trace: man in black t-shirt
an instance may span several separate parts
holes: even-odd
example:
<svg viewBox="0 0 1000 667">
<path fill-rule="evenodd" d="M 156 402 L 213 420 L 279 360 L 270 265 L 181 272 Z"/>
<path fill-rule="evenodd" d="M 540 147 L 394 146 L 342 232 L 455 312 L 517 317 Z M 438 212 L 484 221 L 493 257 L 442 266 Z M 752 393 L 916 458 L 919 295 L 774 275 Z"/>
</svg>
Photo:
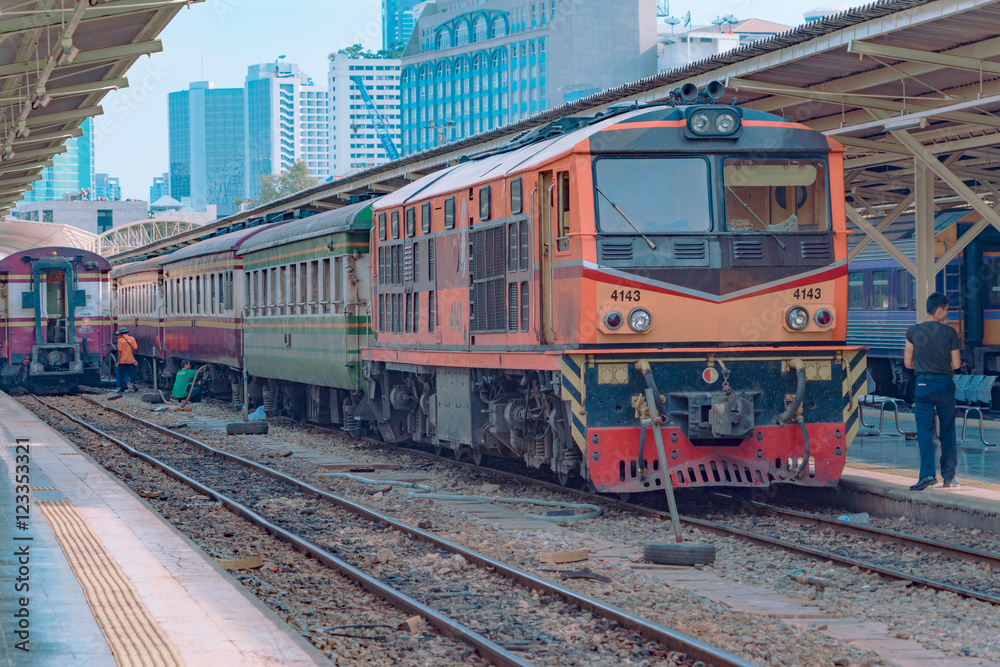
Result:
<svg viewBox="0 0 1000 667">
<path fill-rule="evenodd" d="M 946 295 L 936 292 L 927 297 L 927 321 L 907 329 L 904 356 L 904 366 L 914 370 L 916 377 L 915 402 L 914 407 L 920 458 L 919 481 L 910 489 L 922 490 L 937 483 L 933 435 L 935 410 L 939 419 L 941 451 L 940 466 L 945 488 L 958 487 L 960 483 L 955 479 L 957 460 L 957 448 L 955 430 L 955 386 L 953 380 L 954 370 L 961 366 L 960 350 L 961 340 L 956 330 L 945 323 L 949 304 Z"/>
</svg>

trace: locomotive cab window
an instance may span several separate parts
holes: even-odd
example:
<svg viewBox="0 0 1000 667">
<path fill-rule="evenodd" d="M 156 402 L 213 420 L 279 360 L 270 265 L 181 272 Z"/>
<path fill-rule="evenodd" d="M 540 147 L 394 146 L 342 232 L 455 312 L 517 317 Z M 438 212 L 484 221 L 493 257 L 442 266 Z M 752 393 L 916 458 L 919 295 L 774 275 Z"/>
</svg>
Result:
<svg viewBox="0 0 1000 667">
<path fill-rule="evenodd" d="M 444 211 L 444 221 L 446 229 L 453 229 L 455 226 L 455 197 L 450 197 L 445 200 Z"/>
<path fill-rule="evenodd" d="M 386 240 L 386 215 L 384 212 L 379 214 L 378 219 L 378 230 L 379 240 L 384 241 Z"/>
<path fill-rule="evenodd" d="M 405 231 L 407 239 L 415 236 L 415 207 L 411 207 L 406 208 L 405 217 Z"/>
<path fill-rule="evenodd" d="M 737 232 L 817 232 L 830 230 L 829 199 L 825 162 L 817 158 L 795 159 L 771 158 L 727 158 L 723 164 L 723 181 L 725 196 L 725 221 L 727 230 Z"/>
<path fill-rule="evenodd" d="M 391 212 L 391 233 L 393 239 L 399 239 L 399 211 L 395 210 Z"/>
<path fill-rule="evenodd" d="M 595 162 L 596 196 L 599 231 L 606 234 L 653 234 L 707 232 L 711 225 L 710 192 L 708 162 L 702 158 L 601 158 Z"/>
<path fill-rule="evenodd" d="M 485 186 L 479 189 L 479 217 L 481 221 L 485 221 L 491 219 L 491 190 L 490 186 Z"/>
<path fill-rule="evenodd" d="M 430 233 L 431 223 L 431 205 L 429 201 L 421 205 L 421 229 L 424 234 Z"/>
<path fill-rule="evenodd" d="M 522 212 L 522 178 L 519 177 L 511 181 L 510 190 L 510 206 L 512 214 L 518 214 Z"/>
</svg>

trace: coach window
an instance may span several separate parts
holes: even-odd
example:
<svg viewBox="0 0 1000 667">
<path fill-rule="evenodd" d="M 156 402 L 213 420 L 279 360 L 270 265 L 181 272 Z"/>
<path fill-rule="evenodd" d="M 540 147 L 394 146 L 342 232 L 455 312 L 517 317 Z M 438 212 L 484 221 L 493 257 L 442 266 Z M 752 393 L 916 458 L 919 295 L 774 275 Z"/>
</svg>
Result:
<svg viewBox="0 0 1000 667">
<path fill-rule="evenodd" d="M 345 292 L 344 257 L 337 257 L 335 260 L 334 269 L 335 301 L 339 310 L 343 309 L 345 302 Z"/>
<path fill-rule="evenodd" d="M 871 306 L 873 310 L 888 310 L 889 304 L 888 271 L 872 271 L 872 302 Z"/>
<path fill-rule="evenodd" d="M 405 210 L 405 233 L 407 238 L 411 238 L 415 236 L 415 207 L 410 206 Z"/>
<path fill-rule="evenodd" d="M 901 269 L 897 271 L 896 281 L 897 279 L 897 309 L 902 310 L 912 309 L 914 306 L 915 279 L 906 269 Z"/>
<path fill-rule="evenodd" d="M 455 197 L 450 197 L 445 200 L 444 211 L 444 225 L 446 229 L 453 229 L 455 226 Z"/>
<path fill-rule="evenodd" d="M 520 177 L 515 179 L 511 182 L 510 193 L 510 206 L 512 214 L 518 214 L 522 212 L 522 180 Z"/>
<path fill-rule="evenodd" d="M 278 296 L 279 292 L 278 283 L 279 275 L 277 267 L 273 267 L 268 270 L 269 274 L 269 281 L 270 290 L 268 293 L 268 311 L 270 315 L 278 314 L 279 302 Z"/>
<path fill-rule="evenodd" d="M 399 210 L 395 210 L 390 213 L 391 221 L 391 235 L 394 240 L 399 238 Z"/>
<path fill-rule="evenodd" d="M 491 219 L 491 190 L 490 186 L 485 186 L 480 188 L 479 193 L 479 220 L 484 221 Z"/>
<path fill-rule="evenodd" d="M 299 310 L 299 314 L 305 315 L 309 313 L 309 303 L 310 297 L 309 288 L 309 262 L 298 264 L 298 290 L 297 295 Z"/>
<path fill-rule="evenodd" d="M 196 276 L 195 280 L 196 310 L 195 309 L 196 314 L 203 314 L 202 287 L 202 276 Z"/>
<path fill-rule="evenodd" d="M 386 241 L 386 215 L 384 212 L 379 214 L 378 219 L 378 232 L 380 241 Z"/>
<path fill-rule="evenodd" d="M 281 266 L 279 272 L 278 290 L 279 289 L 277 302 L 279 306 L 279 310 L 280 314 L 286 314 L 288 311 L 289 296 L 288 283 L 288 266 Z"/>
<path fill-rule="evenodd" d="M 212 314 L 216 314 L 217 292 L 217 275 L 212 273 L 209 277 L 210 281 L 210 298 L 208 311 Z"/>
<path fill-rule="evenodd" d="M 268 310 L 269 300 L 269 282 L 268 269 L 263 269 L 260 271 L 261 275 L 261 282 L 260 299 L 261 315 L 267 315 L 270 311 Z"/>
<path fill-rule="evenodd" d="M 314 260 L 309 263 L 310 297 L 310 314 L 319 314 L 319 301 L 320 297 L 319 284 L 319 260 Z"/>
<path fill-rule="evenodd" d="M 321 278 L 322 288 L 322 301 L 321 299 L 322 311 L 325 314 L 330 313 L 331 287 L 331 271 L 330 264 L 331 260 L 325 257 L 322 261 L 322 274 Z M 381 256 L 383 248 L 378 249 Z"/>
<path fill-rule="evenodd" d="M 863 272 L 850 272 L 848 278 L 848 306 L 849 310 L 864 310 L 864 276 Z"/>
<path fill-rule="evenodd" d="M 189 298 L 189 277 L 183 277 L 181 285 L 182 296 L 181 305 L 181 314 L 185 315 L 189 314 L 188 308 Z"/>
<path fill-rule="evenodd" d="M 430 232 L 431 224 L 431 205 L 429 201 L 421 205 L 421 228 L 423 233 L 426 234 Z"/>
<path fill-rule="evenodd" d="M 302 295 L 298 293 L 298 264 L 291 264 L 288 268 L 288 281 L 289 285 L 288 296 L 288 313 L 292 315 L 296 314 L 298 305 L 302 302 Z"/>
</svg>

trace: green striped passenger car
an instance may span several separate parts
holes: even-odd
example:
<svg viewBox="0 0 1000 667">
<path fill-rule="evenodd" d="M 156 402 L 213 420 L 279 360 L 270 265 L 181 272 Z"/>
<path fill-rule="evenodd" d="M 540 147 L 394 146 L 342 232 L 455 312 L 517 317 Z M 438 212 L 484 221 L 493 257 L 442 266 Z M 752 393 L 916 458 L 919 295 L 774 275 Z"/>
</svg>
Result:
<svg viewBox="0 0 1000 667">
<path fill-rule="evenodd" d="M 275 227 L 251 237 L 242 247 L 245 305 L 243 309 L 245 368 L 250 377 L 249 390 L 251 405 L 263 403 L 266 412 L 279 411 L 293 418 L 353 428 L 352 411 L 364 393 L 361 379 L 359 350 L 370 336 L 368 250 L 372 216 L 370 202 L 362 202 Z"/>
</svg>

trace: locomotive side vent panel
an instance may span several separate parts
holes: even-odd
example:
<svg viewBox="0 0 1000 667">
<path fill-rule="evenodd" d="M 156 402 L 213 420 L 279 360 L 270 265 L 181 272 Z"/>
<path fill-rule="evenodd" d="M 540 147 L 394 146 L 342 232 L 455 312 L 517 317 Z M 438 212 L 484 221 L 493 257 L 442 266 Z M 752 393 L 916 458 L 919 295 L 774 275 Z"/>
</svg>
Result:
<svg viewBox="0 0 1000 667">
<path fill-rule="evenodd" d="M 617 262 L 631 262 L 633 258 L 633 245 L 631 241 L 623 242 L 611 242 L 606 240 L 601 242 L 600 248 L 601 254 L 601 261 L 610 263 Z"/>
<path fill-rule="evenodd" d="M 735 261 L 763 261 L 765 257 L 764 246 L 763 241 L 759 239 L 742 239 L 733 241 L 733 257 Z"/>
<path fill-rule="evenodd" d="M 708 241 L 705 239 L 675 239 L 673 243 L 673 256 L 675 264 L 679 266 L 708 266 Z"/>
<path fill-rule="evenodd" d="M 506 261 L 506 246 L 503 226 L 498 226 L 487 229 L 470 232 L 470 331 L 477 333 L 505 331 L 507 326 L 507 301 L 505 271 Z"/>
<path fill-rule="evenodd" d="M 826 238 L 818 239 L 802 239 L 800 246 L 801 258 L 815 260 L 829 260 L 832 256 L 832 252 L 830 240 Z"/>
</svg>

